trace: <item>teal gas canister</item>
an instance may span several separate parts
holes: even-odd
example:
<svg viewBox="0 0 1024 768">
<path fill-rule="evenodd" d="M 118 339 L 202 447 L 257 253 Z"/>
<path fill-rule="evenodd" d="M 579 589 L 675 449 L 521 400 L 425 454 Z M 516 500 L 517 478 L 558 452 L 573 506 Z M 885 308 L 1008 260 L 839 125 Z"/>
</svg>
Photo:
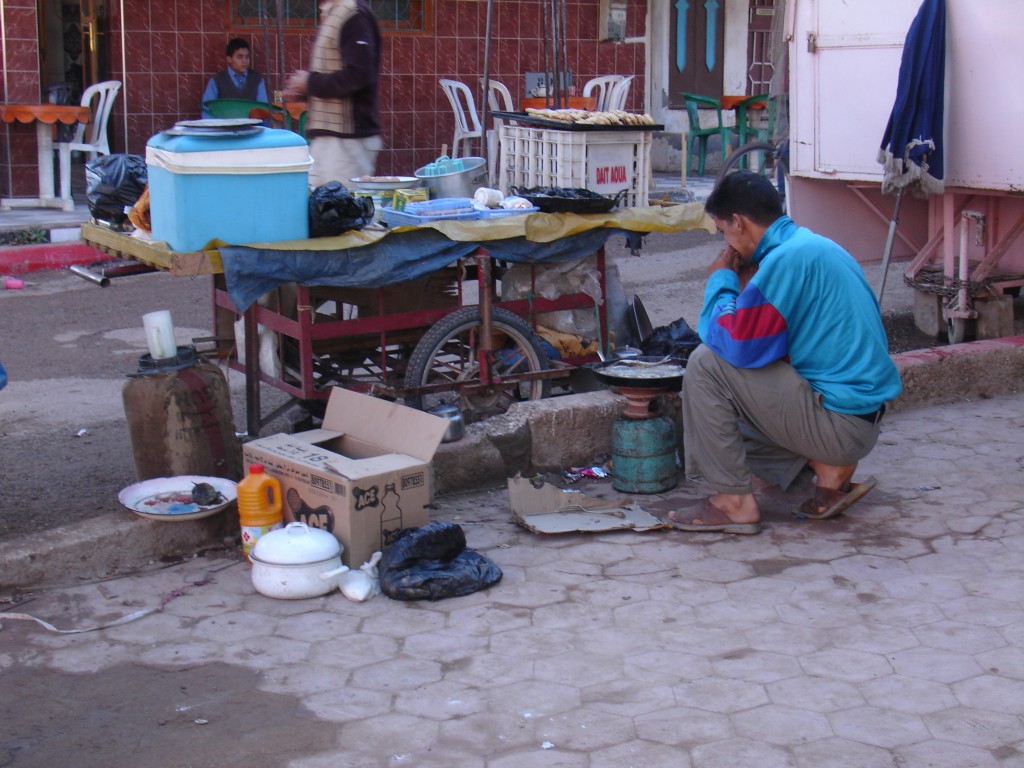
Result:
<svg viewBox="0 0 1024 768">
<path fill-rule="evenodd" d="M 657 493 L 673 489 L 678 481 L 678 471 L 676 463 L 676 437 L 673 422 L 666 416 L 653 416 L 643 419 L 619 418 L 612 425 L 612 485 L 617 490 L 629 493 Z"/>
</svg>

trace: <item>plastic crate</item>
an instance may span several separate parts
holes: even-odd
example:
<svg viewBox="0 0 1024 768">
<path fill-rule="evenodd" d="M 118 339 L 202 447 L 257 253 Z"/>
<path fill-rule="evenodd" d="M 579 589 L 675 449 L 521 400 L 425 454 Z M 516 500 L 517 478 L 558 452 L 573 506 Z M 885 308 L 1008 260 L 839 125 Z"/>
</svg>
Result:
<svg viewBox="0 0 1024 768">
<path fill-rule="evenodd" d="M 609 195 L 627 190 L 623 204 L 630 207 L 647 206 L 650 180 L 650 151 L 653 139 L 652 131 L 565 131 L 512 124 L 502 126 L 500 162 L 498 180 L 503 191 L 507 194 L 511 186 L 528 187 L 547 186 L 578 187 Z"/>
</svg>

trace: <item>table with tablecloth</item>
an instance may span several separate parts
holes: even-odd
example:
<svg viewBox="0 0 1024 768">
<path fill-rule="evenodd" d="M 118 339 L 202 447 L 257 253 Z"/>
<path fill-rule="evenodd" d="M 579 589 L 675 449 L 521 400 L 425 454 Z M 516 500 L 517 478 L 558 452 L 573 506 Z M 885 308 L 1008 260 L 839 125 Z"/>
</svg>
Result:
<svg viewBox="0 0 1024 768">
<path fill-rule="evenodd" d="M 9 104 L 0 104 L 0 121 L 8 123 L 18 122 L 27 124 L 36 123 L 37 141 L 38 196 L 29 198 L 7 198 L 2 201 L 2 209 L 9 209 L 15 207 L 57 207 L 67 211 L 73 210 L 75 201 L 56 196 L 54 190 L 54 153 L 53 132 L 55 123 L 70 125 L 78 123 L 88 123 L 90 116 L 89 106 L 44 104 Z"/>
</svg>

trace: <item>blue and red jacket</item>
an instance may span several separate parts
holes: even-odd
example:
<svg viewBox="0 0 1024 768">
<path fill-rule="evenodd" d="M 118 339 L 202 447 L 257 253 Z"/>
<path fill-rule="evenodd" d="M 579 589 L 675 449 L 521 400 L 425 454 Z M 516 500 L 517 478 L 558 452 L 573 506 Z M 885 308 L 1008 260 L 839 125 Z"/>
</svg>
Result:
<svg viewBox="0 0 1024 768">
<path fill-rule="evenodd" d="M 728 269 L 715 270 L 708 279 L 697 331 L 703 341 L 728 363 L 741 368 L 760 368 L 780 359 L 788 361 L 823 397 L 825 408 L 842 413 L 854 414 L 867 413 L 896 398 L 902 390 L 899 374 L 890 356 L 878 302 L 859 265 L 840 245 L 797 225 L 785 215 L 768 227 L 750 260 L 759 268 L 741 292 L 737 273 Z"/>
</svg>

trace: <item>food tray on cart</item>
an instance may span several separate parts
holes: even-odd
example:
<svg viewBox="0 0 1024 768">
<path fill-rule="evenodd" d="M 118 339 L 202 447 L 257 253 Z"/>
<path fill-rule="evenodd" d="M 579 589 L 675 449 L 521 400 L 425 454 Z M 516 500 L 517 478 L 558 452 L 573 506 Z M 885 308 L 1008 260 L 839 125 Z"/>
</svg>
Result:
<svg viewBox="0 0 1024 768">
<path fill-rule="evenodd" d="M 550 186 L 525 188 L 514 186 L 509 189 L 512 193 L 529 201 L 543 212 L 551 213 L 598 214 L 609 212 L 621 203 L 628 190 L 622 190 L 614 196 L 608 196 L 583 188 L 566 188 Z"/>
<path fill-rule="evenodd" d="M 388 208 L 383 208 L 384 221 L 390 225 L 418 225 L 442 220 L 479 218 L 479 212 L 474 207 L 472 198 L 439 198 L 437 199 L 407 204 L 404 210 L 399 211 Z"/>
<path fill-rule="evenodd" d="M 524 112 L 495 111 L 488 113 L 493 117 L 531 125 L 568 131 L 589 132 L 621 132 L 644 131 L 664 131 L 664 124 L 628 124 L 616 125 L 582 124 L 553 119 L 540 118 Z"/>
<path fill-rule="evenodd" d="M 527 208 L 489 208 L 477 209 L 480 219 L 499 218 L 515 215 L 523 215 L 537 212 L 541 210 L 538 206 L 534 205 Z"/>
</svg>

